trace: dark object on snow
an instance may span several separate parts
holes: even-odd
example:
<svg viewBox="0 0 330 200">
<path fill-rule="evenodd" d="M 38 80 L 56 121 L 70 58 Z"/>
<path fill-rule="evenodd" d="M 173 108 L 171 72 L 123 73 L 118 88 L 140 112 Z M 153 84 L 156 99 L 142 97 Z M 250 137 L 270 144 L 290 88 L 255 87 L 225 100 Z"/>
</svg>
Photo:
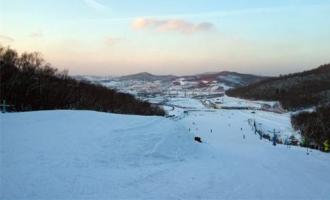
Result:
<svg viewBox="0 0 330 200">
<path fill-rule="evenodd" d="M 277 135 L 275 133 L 272 139 L 273 145 L 276 146 L 277 140 Z"/>
<path fill-rule="evenodd" d="M 267 134 L 262 134 L 262 138 L 266 139 L 270 141 L 271 141 L 271 136 Z"/>
<path fill-rule="evenodd" d="M 194 140 L 200 143 L 202 143 L 202 142 L 201 138 L 196 136 L 195 138 L 194 136 Z"/>
</svg>

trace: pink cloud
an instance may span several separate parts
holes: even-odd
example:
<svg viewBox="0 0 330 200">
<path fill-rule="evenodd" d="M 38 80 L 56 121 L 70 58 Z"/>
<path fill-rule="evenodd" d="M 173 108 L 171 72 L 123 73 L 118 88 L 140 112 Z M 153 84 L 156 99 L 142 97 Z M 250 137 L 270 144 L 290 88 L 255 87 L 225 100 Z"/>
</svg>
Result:
<svg viewBox="0 0 330 200">
<path fill-rule="evenodd" d="M 134 29 L 140 30 L 143 29 L 151 29 L 160 32 L 174 31 L 187 34 L 198 32 L 209 31 L 213 29 L 214 29 L 214 25 L 212 23 L 206 22 L 198 23 L 194 23 L 179 19 L 162 20 L 142 18 L 138 18 L 134 20 L 132 25 Z"/>
</svg>

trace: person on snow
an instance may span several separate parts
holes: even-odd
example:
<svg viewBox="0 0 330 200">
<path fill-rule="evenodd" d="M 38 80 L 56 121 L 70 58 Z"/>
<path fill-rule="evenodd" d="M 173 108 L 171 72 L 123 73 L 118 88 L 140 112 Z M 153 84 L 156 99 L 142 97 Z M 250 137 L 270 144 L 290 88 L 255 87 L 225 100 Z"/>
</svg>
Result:
<svg viewBox="0 0 330 200">
<path fill-rule="evenodd" d="M 273 145 L 276 146 L 277 136 L 277 134 L 274 134 L 273 139 Z"/>
</svg>

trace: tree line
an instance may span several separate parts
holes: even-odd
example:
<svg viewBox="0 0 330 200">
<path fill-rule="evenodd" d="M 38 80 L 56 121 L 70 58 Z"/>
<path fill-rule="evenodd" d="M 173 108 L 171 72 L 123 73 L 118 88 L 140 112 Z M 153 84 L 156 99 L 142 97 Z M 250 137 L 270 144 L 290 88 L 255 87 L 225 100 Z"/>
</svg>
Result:
<svg viewBox="0 0 330 200">
<path fill-rule="evenodd" d="M 14 50 L 8 47 L 0 47 L 0 101 L 6 100 L 6 104 L 10 105 L 10 109 L 16 111 L 48 110 L 55 109 L 70 109 L 91 110 L 116 113 L 128 114 L 151 115 L 165 115 L 165 111 L 159 107 L 144 101 L 137 99 L 132 95 L 118 92 L 116 90 L 110 89 L 101 85 L 97 85 L 84 81 L 79 81 L 69 76 L 67 71 L 59 71 L 43 60 L 39 53 L 23 53 L 20 55 Z"/>
<path fill-rule="evenodd" d="M 330 139 L 330 105 L 325 105 L 327 106 L 318 107 L 315 111 L 311 112 L 302 112 L 292 116 L 290 121 L 295 129 L 300 131 L 301 135 L 303 136 L 303 140 L 302 144 L 305 146 L 309 146 L 326 151 L 329 151 Z"/>
</svg>

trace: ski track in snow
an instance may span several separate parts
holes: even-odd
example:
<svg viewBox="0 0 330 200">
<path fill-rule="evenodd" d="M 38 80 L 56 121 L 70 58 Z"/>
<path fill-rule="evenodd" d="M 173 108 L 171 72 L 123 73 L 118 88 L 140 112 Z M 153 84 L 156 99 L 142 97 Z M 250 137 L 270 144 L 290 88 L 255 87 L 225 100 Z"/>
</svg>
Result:
<svg viewBox="0 0 330 200">
<path fill-rule="evenodd" d="M 180 106 L 193 107 L 201 110 L 182 115 L 184 109 L 176 108 L 172 112 L 183 117 L 176 121 L 160 117 L 150 117 L 101 113 L 88 111 L 48 111 L 0 114 L 1 126 L 0 199 L 328 199 L 330 188 L 328 168 L 330 168 L 330 154 L 313 150 L 310 155 L 306 155 L 306 149 L 298 147 L 287 148 L 283 145 L 272 146 L 270 142 L 261 139 L 252 131 L 247 121 L 251 118 L 263 123 L 267 128 L 278 127 L 282 129 L 290 129 L 289 115 L 260 112 L 252 115 L 249 111 L 229 110 L 217 110 L 213 112 L 204 112 L 204 107 L 197 99 L 174 99 L 174 103 L 180 102 Z M 194 142 L 193 136 L 201 136 L 203 144 Z"/>
</svg>

